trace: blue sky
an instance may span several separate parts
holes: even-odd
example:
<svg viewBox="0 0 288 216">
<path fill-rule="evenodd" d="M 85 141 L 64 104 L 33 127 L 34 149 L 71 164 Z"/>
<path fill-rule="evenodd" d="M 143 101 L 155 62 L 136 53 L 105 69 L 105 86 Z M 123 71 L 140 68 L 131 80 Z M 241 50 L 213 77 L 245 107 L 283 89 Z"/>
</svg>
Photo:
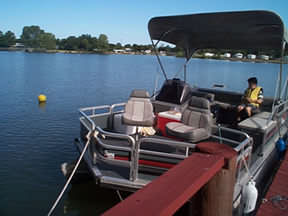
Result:
<svg viewBox="0 0 288 216">
<path fill-rule="evenodd" d="M 204 12 L 242 10 L 271 10 L 277 12 L 282 18 L 288 27 L 288 4 L 287 0 L 240 0 L 236 1 L 230 0 L 177 0 L 153 0 L 145 0 L 141 1 L 131 0 L 108 0 L 104 1 L 90 0 L 49 0 L 45 1 L 35 0 L 1 0 L 0 19 L 0 31 L 12 30 L 18 38 L 21 34 L 23 26 L 30 25 L 38 25 L 43 29 L 48 32 L 54 33 L 57 38 L 63 38 L 72 35 L 78 36 L 82 34 L 90 34 L 97 37 L 101 32 L 107 34 L 110 42 L 121 42 L 122 44 L 131 43 L 150 43 L 147 30 L 147 24 L 150 18 L 155 16 L 174 15 Z"/>
</svg>

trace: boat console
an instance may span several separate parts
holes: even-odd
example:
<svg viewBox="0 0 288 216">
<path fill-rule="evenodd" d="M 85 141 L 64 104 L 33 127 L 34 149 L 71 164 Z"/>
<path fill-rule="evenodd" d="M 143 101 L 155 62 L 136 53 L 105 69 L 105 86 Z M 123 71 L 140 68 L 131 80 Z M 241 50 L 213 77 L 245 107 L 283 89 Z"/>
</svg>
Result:
<svg viewBox="0 0 288 216">
<path fill-rule="evenodd" d="M 151 99 L 152 105 L 153 103 L 154 111 L 157 113 L 173 109 L 180 111 L 184 109 L 187 104 L 188 100 L 191 96 L 192 89 L 189 84 L 185 82 L 178 79 L 169 79 L 171 80 L 166 80 L 158 93 L 152 98 Z"/>
<path fill-rule="evenodd" d="M 185 82 L 179 79 L 173 78 L 175 79 L 167 80 L 166 80 L 162 87 L 160 91 L 156 96 L 156 100 L 175 104 L 180 105 L 184 104 L 188 99 L 190 97 L 191 91 L 191 87 Z"/>
</svg>

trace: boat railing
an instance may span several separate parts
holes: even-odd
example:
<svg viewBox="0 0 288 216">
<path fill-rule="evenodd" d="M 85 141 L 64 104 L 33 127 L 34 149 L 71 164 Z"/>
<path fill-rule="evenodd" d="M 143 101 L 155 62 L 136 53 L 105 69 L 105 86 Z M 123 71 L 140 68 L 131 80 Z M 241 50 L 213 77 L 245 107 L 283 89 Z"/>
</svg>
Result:
<svg viewBox="0 0 288 216">
<path fill-rule="evenodd" d="M 271 115 L 269 119 L 269 121 L 275 119 L 276 117 L 276 120 L 280 119 L 285 112 L 287 112 L 288 108 L 288 100 L 284 100 L 286 101 L 283 101 L 276 105 L 275 106 L 272 111 Z"/>
<path fill-rule="evenodd" d="M 188 157 L 188 153 L 189 149 L 193 148 L 197 145 L 190 143 L 171 140 L 167 140 L 147 137 L 141 138 L 137 142 L 132 136 L 128 135 L 121 134 L 108 132 L 97 126 L 96 125 L 95 131 L 97 131 L 94 136 L 97 141 L 97 146 L 107 150 L 118 150 L 123 152 L 127 152 L 131 155 L 130 160 L 124 161 L 126 160 L 115 160 L 113 155 L 106 154 L 104 157 L 102 153 L 97 150 L 94 145 L 93 151 L 96 155 L 93 154 L 93 161 L 95 160 L 96 163 L 97 160 L 108 161 L 115 164 L 119 165 L 120 164 L 129 167 L 130 171 L 129 178 L 131 181 L 135 181 L 137 179 L 138 175 L 139 164 L 138 163 L 140 154 L 144 154 L 154 156 L 164 157 L 169 158 L 180 159 L 182 160 Z M 185 153 L 183 154 L 169 153 L 157 151 L 147 150 L 141 148 L 142 144 L 147 142 L 152 143 L 169 146 L 177 148 L 185 148 Z M 117 146 L 105 143 L 105 138 L 115 138 L 125 140 L 130 144 L 126 146 Z"/>
<path fill-rule="evenodd" d="M 182 160 L 189 156 L 189 150 L 195 149 L 196 144 L 188 142 L 152 137 L 143 137 L 137 138 L 138 136 L 129 135 L 107 131 L 96 124 L 93 119 L 105 115 L 110 115 L 119 112 L 123 112 L 124 103 L 117 104 L 84 108 L 79 110 L 81 117 L 88 121 L 91 126 L 90 129 L 96 132 L 94 137 L 98 146 L 91 145 L 92 150 L 91 150 L 93 162 L 97 164 L 97 160 L 108 161 L 112 164 L 124 166 L 130 168 L 129 177 L 129 181 L 136 181 L 138 177 L 139 167 L 139 158 L 141 154 L 178 159 Z M 253 139 L 245 133 L 241 131 L 224 127 L 214 126 L 214 130 L 218 130 L 220 134 L 213 134 L 212 137 L 220 142 L 229 143 L 234 149 L 238 153 L 237 164 L 238 169 L 237 174 L 239 178 L 242 165 L 243 165 L 243 158 L 245 158 L 247 164 L 249 164 L 252 150 Z M 178 149 L 185 149 L 184 154 L 183 152 L 175 153 L 170 153 L 141 148 L 144 143 L 150 143 L 169 146 Z M 118 160 L 114 158 L 113 154 L 104 154 L 98 149 L 112 150 L 116 150 L 129 153 L 129 160 Z M 124 146 L 119 146 L 106 142 L 107 138 L 118 139 L 125 141 L 128 144 Z M 238 137 L 241 136 L 241 139 L 235 139 L 221 135 L 226 132 L 231 133 Z"/>
<path fill-rule="evenodd" d="M 214 129 L 219 131 L 219 135 L 212 135 L 213 138 L 217 139 L 220 143 L 225 142 L 232 145 L 234 150 L 236 151 L 238 155 L 237 158 L 237 162 L 236 167 L 237 165 L 236 178 L 238 180 L 240 180 L 244 174 L 247 168 L 249 169 L 252 153 L 253 143 L 253 139 L 246 133 L 242 131 L 229 128 L 220 126 L 214 126 Z M 221 134 L 225 132 L 229 132 L 235 135 L 241 136 L 242 139 L 238 140 L 237 141 L 230 138 L 223 137 Z"/>
<path fill-rule="evenodd" d="M 117 163 L 115 160 L 113 156 L 109 156 L 109 154 L 103 156 L 95 147 L 93 153 L 97 153 L 95 154 L 97 155 L 93 154 L 93 160 L 95 163 L 97 159 L 99 159 L 103 161 L 109 161 L 118 165 L 121 164 L 125 166 L 128 166 L 130 170 L 129 176 L 129 180 L 134 181 L 137 179 L 137 175 L 138 171 L 135 167 L 138 162 L 135 151 L 136 150 L 135 145 L 135 139 L 131 136 L 129 135 L 116 133 L 108 132 L 104 130 L 98 126 L 94 129 L 98 132 L 94 135 L 94 137 L 97 141 L 97 145 L 98 145 L 102 148 L 109 150 L 117 150 L 130 153 L 131 157 L 131 159 L 126 161 L 124 160 L 117 160 Z M 127 140 L 128 146 L 119 146 L 108 144 L 102 141 L 106 139 L 107 138 L 114 138 L 123 140 Z"/>
<path fill-rule="evenodd" d="M 88 129 L 95 130 L 96 126 L 95 122 L 91 119 L 94 117 L 96 117 L 100 115 L 107 114 L 111 114 L 111 106 L 109 105 L 104 105 L 100 106 L 96 106 L 83 108 L 79 109 L 79 112 L 82 118 L 84 118 L 90 124 L 90 128 Z M 103 112 L 103 110 L 107 111 L 105 112 Z M 101 110 L 102 112 L 100 112 Z M 99 112 L 101 113 L 98 113 Z M 91 114 L 88 114 L 89 113 Z"/>
<path fill-rule="evenodd" d="M 116 103 L 118 104 L 114 104 L 110 106 L 110 113 L 123 112 L 124 110 L 124 105 L 125 107 L 126 103 Z"/>
<path fill-rule="evenodd" d="M 123 110 L 117 110 L 120 108 L 124 107 L 126 103 L 119 103 L 117 104 L 88 107 L 79 109 L 80 116 L 86 120 L 91 125 L 86 129 L 96 131 L 96 134 L 94 134 L 94 137 L 97 141 L 98 145 L 105 149 L 116 150 L 127 152 L 132 156 L 130 161 L 121 160 L 117 160 L 117 165 L 121 165 L 126 166 L 130 168 L 129 178 L 131 181 L 135 181 L 137 177 L 136 169 L 134 168 L 136 163 L 135 150 L 135 141 L 133 137 L 129 135 L 118 133 L 109 132 L 96 125 L 93 119 L 104 115 L 110 115 L 117 112 L 123 112 Z M 91 151 L 94 164 L 97 160 L 108 161 L 111 163 L 115 163 L 115 159 L 108 154 L 104 156 L 99 152 L 95 146 L 91 145 Z M 118 146 L 107 144 L 102 140 L 107 138 L 111 138 L 123 140 L 127 142 L 128 146 Z M 102 137 L 103 139 L 99 138 Z"/>
</svg>

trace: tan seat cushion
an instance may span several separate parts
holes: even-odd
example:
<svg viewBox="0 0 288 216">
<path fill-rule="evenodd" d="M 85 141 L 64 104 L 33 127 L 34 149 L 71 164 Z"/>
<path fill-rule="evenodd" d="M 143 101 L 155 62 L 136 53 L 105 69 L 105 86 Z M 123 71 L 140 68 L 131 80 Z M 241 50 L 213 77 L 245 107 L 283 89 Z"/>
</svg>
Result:
<svg viewBox="0 0 288 216">
<path fill-rule="evenodd" d="M 179 122 L 170 122 L 166 124 L 166 131 L 168 135 L 175 136 L 175 137 L 190 141 L 191 142 L 198 142 L 205 139 L 209 138 L 210 135 L 208 131 L 204 128 L 197 128 L 190 126 L 184 124 Z"/>
</svg>

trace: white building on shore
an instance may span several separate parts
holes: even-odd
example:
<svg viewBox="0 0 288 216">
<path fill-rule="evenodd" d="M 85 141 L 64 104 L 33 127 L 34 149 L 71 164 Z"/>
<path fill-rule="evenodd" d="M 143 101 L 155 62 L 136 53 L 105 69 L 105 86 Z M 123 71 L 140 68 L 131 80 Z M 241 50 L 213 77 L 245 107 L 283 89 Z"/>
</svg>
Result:
<svg viewBox="0 0 288 216">
<path fill-rule="evenodd" d="M 125 53 L 125 50 L 123 49 L 114 49 L 113 52 L 118 54 L 121 53 Z"/>
<path fill-rule="evenodd" d="M 241 53 L 236 53 L 235 55 L 234 53 L 234 58 L 242 59 L 243 58 L 243 54 Z"/>
<path fill-rule="evenodd" d="M 24 48 L 25 47 L 24 44 L 20 43 L 16 42 L 18 43 L 16 43 L 13 45 L 12 46 L 12 47 L 17 48 Z"/>
<path fill-rule="evenodd" d="M 223 57 L 227 58 L 231 58 L 231 53 L 224 53 Z"/>
<path fill-rule="evenodd" d="M 257 56 L 254 54 L 248 54 L 247 57 L 249 59 L 256 59 Z"/>
<path fill-rule="evenodd" d="M 263 60 L 267 60 L 265 61 L 269 60 L 269 56 L 267 55 L 260 55 L 259 58 Z"/>
<path fill-rule="evenodd" d="M 203 56 L 208 57 L 212 57 L 216 54 L 207 52 L 203 54 L 205 55 Z"/>
<path fill-rule="evenodd" d="M 125 51 L 128 52 L 132 52 L 132 49 L 130 48 L 125 48 Z"/>
<path fill-rule="evenodd" d="M 152 51 L 148 49 L 148 50 L 143 51 L 146 53 L 144 54 L 151 54 Z"/>
</svg>

